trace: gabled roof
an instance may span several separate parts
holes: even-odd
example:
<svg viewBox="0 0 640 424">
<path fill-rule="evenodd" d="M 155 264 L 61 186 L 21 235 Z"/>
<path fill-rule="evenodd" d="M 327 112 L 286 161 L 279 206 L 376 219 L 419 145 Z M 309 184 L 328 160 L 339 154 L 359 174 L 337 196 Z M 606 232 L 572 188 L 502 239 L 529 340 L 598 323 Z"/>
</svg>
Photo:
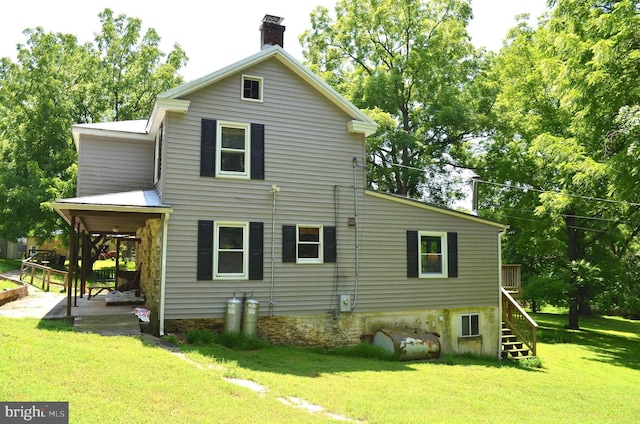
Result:
<svg viewBox="0 0 640 424">
<path fill-rule="evenodd" d="M 385 192 L 381 192 L 373 190 L 366 190 L 365 194 L 384 199 L 397 202 L 444 214 L 484 224 L 505 230 L 509 228 L 509 225 L 502 223 L 455 210 L 421 201 L 420 200 Z"/>
<path fill-rule="evenodd" d="M 212 73 L 157 95 L 149 120 L 122 121 L 106 123 L 78 124 L 71 127 L 77 150 L 80 134 L 96 135 L 117 138 L 148 140 L 152 139 L 164 116 L 167 111 L 185 113 L 188 109 L 190 102 L 181 98 L 187 95 L 271 58 L 276 59 L 314 88 L 353 119 L 347 126 L 348 131 L 356 133 L 362 133 L 366 136 L 373 134 L 377 128 L 377 124 L 364 113 L 278 45 L 267 47 L 255 54 Z"/>
<path fill-rule="evenodd" d="M 277 45 L 267 47 L 255 54 L 212 73 L 182 85 L 158 95 L 157 99 L 178 99 L 183 97 L 207 86 L 271 58 L 275 58 L 293 72 L 300 77 L 347 114 L 352 117 L 355 122 L 350 123 L 349 130 L 355 132 L 361 132 L 368 136 L 376 131 L 377 124 L 358 108 L 346 99 L 319 77 L 303 65 L 281 47 Z"/>
</svg>

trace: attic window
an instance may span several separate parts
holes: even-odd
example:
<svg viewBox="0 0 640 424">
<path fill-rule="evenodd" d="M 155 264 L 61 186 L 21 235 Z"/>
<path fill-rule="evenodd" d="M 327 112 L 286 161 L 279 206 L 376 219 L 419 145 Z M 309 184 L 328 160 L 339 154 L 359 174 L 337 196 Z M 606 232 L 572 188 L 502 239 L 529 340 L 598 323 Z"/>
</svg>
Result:
<svg viewBox="0 0 640 424">
<path fill-rule="evenodd" d="M 242 75 L 242 92 L 241 96 L 242 100 L 246 100 L 258 102 L 263 102 L 263 79 L 260 77 L 251 76 L 247 75 Z"/>
</svg>

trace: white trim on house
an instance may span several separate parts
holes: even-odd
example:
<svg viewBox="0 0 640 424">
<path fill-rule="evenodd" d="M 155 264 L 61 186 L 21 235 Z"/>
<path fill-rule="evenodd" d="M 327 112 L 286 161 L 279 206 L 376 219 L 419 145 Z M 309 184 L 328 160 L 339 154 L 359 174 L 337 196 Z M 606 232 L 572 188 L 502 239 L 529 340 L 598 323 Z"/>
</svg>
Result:
<svg viewBox="0 0 640 424">
<path fill-rule="evenodd" d="M 427 210 L 453 216 L 471 221 L 485 224 L 505 230 L 509 228 L 509 225 L 493 221 L 443 207 L 431 205 L 418 200 L 399 196 L 389 193 L 384 193 L 372 190 L 365 190 L 365 194 L 371 196 L 417 207 Z"/>
</svg>

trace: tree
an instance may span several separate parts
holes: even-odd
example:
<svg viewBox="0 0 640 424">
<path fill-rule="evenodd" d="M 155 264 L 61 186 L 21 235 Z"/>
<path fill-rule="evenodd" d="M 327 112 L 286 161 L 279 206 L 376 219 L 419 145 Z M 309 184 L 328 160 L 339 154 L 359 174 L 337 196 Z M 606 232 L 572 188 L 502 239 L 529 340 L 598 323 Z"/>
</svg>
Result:
<svg viewBox="0 0 640 424">
<path fill-rule="evenodd" d="M 367 139 L 368 165 L 368 183 L 379 190 L 415 197 L 426 197 L 434 203 L 449 205 L 461 196 L 454 171 L 456 167 L 464 166 L 469 156 L 467 142 L 478 128 L 474 115 L 480 102 L 470 94 L 469 88 L 481 65 L 481 54 L 473 49 L 466 31 L 466 26 L 472 15 L 469 2 L 460 0 L 436 0 L 427 2 L 418 0 L 340 0 L 335 7 L 336 21 L 330 15 L 328 9 L 319 6 L 311 15 L 312 28 L 302 35 L 303 54 L 309 66 L 358 107 L 369 110 L 379 125 L 378 132 Z"/>
<path fill-rule="evenodd" d="M 541 290 L 541 282 L 553 278 L 563 278 L 567 284 L 564 289 L 555 291 L 555 303 L 569 305 L 569 328 L 579 328 L 578 315 L 589 311 L 589 302 L 616 285 L 627 286 L 628 276 L 623 272 L 630 248 L 637 248 L 637 224 L 640 210 L 635 189 L 639 181 L 621 171 L 620 164 L 632 161 L 630 131 L 625 132 L 620 113 L 638 104 L 638 65 L 640 39 L 637 35 L 638 19 L 638 1 L 627 0 L 607 2 L 563 0 L 551 3 L 556 6 L 549 17 L 542 20 L 535 31 L 522 23 L 512 30 L 506 47 L 500 53 L 489 76 L 500 89 L 494 104 L 495 132 L 483 145 L 483 178 L 499 183 L 483 187 L 483 210 L 490 216 L 513 223 L 505 247 L 505 256 L 527 265 L 523 269 L 533 283 L 532 291 L 549 294 L 551 290 Z"/>
<path fill-rule="evenodd" d="M 158 49 L 160 39 L 152 28 L 140 39 L 141 20 L 121 15 L 115 18 L 109 8 L 100 14 L 102 31 L 96 38 L 96 44 L 78 45 L 76 37 L 68 34 L 48 33 L 41 28 L 26 30 L 25 34 L 28 38 L 26 45 L 20 45 L 16 64 L 4 57 L 0 62 L 0 237 L 13 239 L 30 234 L 42 239 L 51 238 L 55 230 L 61 228 L 61 219 L 43 204 L 60 198 L 73 196 L 75 192 L 76 154 L 71 135 L 71 124 L 111 120 L 138 119 L 147 117 L 155 95 L 182 82 L 176 71 L 187 61 L 184 53 L 177 44 L 167 56 Z"/>
</svg>

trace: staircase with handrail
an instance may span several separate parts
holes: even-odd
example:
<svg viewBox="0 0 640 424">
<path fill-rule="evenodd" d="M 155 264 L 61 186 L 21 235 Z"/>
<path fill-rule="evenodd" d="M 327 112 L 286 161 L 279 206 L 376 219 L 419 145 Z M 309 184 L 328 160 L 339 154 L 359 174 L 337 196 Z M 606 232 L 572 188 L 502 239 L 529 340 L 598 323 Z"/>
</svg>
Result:
<svg viewBox="0 0 640 424">
<path fill-rule="evenodd" d="M 538 325 L 528 314 L 517 301 L 514 296 L 520 297 L 521 293 L 520 265 L 503 265 L 502 270 L 502 355 L 503 359 L 513 359 L 517 360 L 529 358 L 536 356 L 537 331 Z"/>
</svg>

